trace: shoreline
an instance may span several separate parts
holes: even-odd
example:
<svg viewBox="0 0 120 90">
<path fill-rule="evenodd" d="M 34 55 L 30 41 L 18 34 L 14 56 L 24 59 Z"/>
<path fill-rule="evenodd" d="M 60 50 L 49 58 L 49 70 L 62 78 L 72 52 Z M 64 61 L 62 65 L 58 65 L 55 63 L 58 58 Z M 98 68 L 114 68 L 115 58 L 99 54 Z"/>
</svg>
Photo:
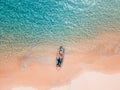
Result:
<svg viewBox="0 0 120 90">
<path fill-rule="evenodd" d="M 55 63 L 56 50 L 53 49 L 53 47 L 51 47 L 44 49 L 44 53 L 41 47 L 36 47 L 31 50 L 29 51 L 31 52 L 24 52 L 19 55 L 13 54 L 10 55 L 12 56 L 6 57 L 4 56 L 0 58 L 1 61 L 0 66 L 0 89 L 3 90 L 12 90 L 12 88 L 22 86 L 29 86 L 37 88 L 39 90 L 48 90 L 55 87 L 60 87 L 64 86 L 68 84 L 73 80 L 84 72 L 100 72 L 107 75 L 113 75 L 119 73 L 120 73 L 120 49 L 119 45 L 120 45 L 119 41 L 120 36 L 116 35 L 118 34 L 108 33 L 110 34 L 101 35 L 97 37 L 95 42 L 86 42 L 81 45 L 84 47 L 88 47 L 89 49 L 91 45 L 95 44 L 96 46 L 91 48 L 90 50 L 85 50 L 84 48 L 83 51 L 78 51 L 83 49 L 81 49 L 77 50 L 69 48 L 66 48 L 66 52 L 63 65 L 60 71 L 56 71 Z M 22 71 L 22 67 L 27 69 Z M 25 64 L 26 66 L 24 67 L 21 65 Z M 76 48 L 80 45 L 78 44 Z M 116 48 L 118 50 L 115 52 Z M 109 48 L 105 48 L 109 46 Z M 109 44 L 109 45 L 107 44 L 108 42 Z M 105 38 L 106 40 L 103 39 Z M 97 54 L 96 52 L 97 50 Z M 7 85 L 7 89 L 6 87 Z"/>
</svg>

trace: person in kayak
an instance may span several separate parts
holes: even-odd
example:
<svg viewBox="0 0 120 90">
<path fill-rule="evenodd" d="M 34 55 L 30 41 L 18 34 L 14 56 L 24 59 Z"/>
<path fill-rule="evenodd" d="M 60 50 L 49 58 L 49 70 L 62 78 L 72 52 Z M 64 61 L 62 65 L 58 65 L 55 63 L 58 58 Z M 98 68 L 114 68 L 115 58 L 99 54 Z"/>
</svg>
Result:
<svg viewBox="0 0 120 90">
<path fill-rule="evenodd" d="M 56 66 L 58 67 L 62 67 L 61 66 L 63 62 L 64 56 L 64 48 L 61 46 L 60 46 L 57 53 L 57 59 L 56 57 L 57 62 Z"/>
</svg>

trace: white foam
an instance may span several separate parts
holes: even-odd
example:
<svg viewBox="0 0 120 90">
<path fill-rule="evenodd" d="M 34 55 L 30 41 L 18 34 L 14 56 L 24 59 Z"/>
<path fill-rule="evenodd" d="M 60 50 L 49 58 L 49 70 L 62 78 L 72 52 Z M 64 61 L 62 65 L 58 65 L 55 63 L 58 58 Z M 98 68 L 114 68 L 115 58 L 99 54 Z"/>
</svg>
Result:
<svg viewBox="0 0 120 90">
<path fill-rule="evenodd" d="M 71 84 L 61 87 L 55 88 L 50 89 L 52 90 L 120 90 L 120 84 L 119 86 L 120 80 L 120 74 L 110 75 L 108 75 L 96 72 L 87 72 L 80 75 L 80 76 L 72 81 Z"/>
<path fill-rule="evenodd" d="M 38 89 L 31 87 L 14 87 L 16 88 L 12 88 L 12 90 L 38 90 Z"/>
</svg>

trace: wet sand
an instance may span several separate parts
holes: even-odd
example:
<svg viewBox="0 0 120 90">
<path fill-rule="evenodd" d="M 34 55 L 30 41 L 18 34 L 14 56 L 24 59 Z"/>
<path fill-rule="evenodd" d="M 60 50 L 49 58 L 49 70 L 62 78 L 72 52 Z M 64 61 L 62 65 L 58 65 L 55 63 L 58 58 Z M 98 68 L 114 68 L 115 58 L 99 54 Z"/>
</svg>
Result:
<svg viewBox="0 0 120 90">
<path fill-rule="evenodd" d="M 25 87 L 32 87 L 37 89 L 38 90 L 49 90 L 56 87 L 61 87 L 70 84 L 72 80 L 73 80 L 78 77 L 82 74 L 88 72 L 98 72 L 103 73 L 107 75 L 111 75 L 118 74 L 120 73 L 120 38 L 119 33 L 110 33 L 108 34 L 100 35 L 96 37 L 95 41 L 91 40 L 92 41 L 87 41 L 81 44 L 76 44 L 79 49 L 79 50 L 66 48 L 66 52 L 63 65 L 61 69 L 58 71 L 55 66 L 56 62 L 55 60 L 56 52 L 52 47 L 47 48 L 42 51 L 41 47 L 36 47 L 28 52 L 25 52 L 19 55 L 19 56 L 15 54 L 12 54 L 9 56 L 2 55 L 0 59 L 0 90 L 13 90 L 13 88 L 22 86 Z M 88 49 L 84 49 L 80 47 L 88 47 Z M 114 83 L 118 84 L 118 81 L 114 81 Z M 81 90 L 80 86 L 78 90 Z M 115 77 L 111 78 L 114 79 Z M 118 90 L 120 89 L 120 87 L 117 88 L 119 88 Z M 82 89 L 84 90 L 86 90 L 87 89 Z M 105 81 L 100 81 L 103 82 Z M 93 89 L 88 89 L 91 90 Z M 110 89 L 113 90 L 115 89 Z"/>
</svg>

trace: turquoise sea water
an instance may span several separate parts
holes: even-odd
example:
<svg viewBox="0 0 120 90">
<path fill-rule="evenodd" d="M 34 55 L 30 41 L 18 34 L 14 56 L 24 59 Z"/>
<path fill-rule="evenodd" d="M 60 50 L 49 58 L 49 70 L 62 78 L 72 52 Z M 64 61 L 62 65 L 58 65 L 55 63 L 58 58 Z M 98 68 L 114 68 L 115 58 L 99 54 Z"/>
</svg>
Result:
<svg viewBox="0 0 120 90">
<path fill-rule="evenodd" d="M 120 0 L 0 0 L 0 52 L 16 51 L 21 51 L 21 50 L 29 47 L 33 47 L 37 45 L 47 45 L 51 44 L 56 46 L 75 43 L 79 43 L 82 40 L 93 38 L 99 33 L 103 31 L 99 29 L 96 28 L 100 27 L 104 27 L 113 25 L 115 23 L 120 24 Z M 119 32 L 120 30 L 118 29 L 113 29 L 113 31 Z"/>
</svg>

